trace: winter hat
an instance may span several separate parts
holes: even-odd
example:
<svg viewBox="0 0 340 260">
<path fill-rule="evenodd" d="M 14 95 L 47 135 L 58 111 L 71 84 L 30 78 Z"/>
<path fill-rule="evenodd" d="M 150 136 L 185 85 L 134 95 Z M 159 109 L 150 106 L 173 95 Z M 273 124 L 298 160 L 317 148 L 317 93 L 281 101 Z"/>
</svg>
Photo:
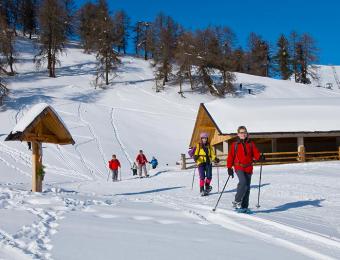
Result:
<svg viewBox="0 0 340 260">
<path fill-rule="evenodd" d="M 202 139 L 203 138 L 207 138 L 208 140 L 209 135 L 208 134 L 203 132 L 203 133 L 200 134 L 200 138 Z"/>
</svg>

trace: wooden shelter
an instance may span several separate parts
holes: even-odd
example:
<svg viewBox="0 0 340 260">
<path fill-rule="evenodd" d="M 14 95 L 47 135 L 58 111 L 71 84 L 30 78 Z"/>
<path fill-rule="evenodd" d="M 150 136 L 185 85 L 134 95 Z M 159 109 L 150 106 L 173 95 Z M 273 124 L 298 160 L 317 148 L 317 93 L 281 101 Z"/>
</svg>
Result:
<svg viewBox="0 0 340 260">
<path fill-rule="evenodd" d="M 42 143 L 48 143 L 64 145 L 69 144 L 73 144 L 75 143 L 70 133 L 61 119 L 53 108 L 47 104 L 41 103 L 32 107 L 26 114 L 17 124 L 4 141 L 25 141 L 29 143 L 32 149 L 32 192 L 41 192 L 42 190 L 43 173 L 42 154 Z"/>
<path fill-rule="evenodd" d="M 267 163 L 271 164 L 300 162 L 316 160 L 329 160 L 340 159 L 340 121 L 334 116 L 340 114 L 340 98 L 334 98 L 324 99 L 255 99 L 219 100 L 204 104 L 200 104 L 190 143 L 190 148 L 200 141 L 200 133 L 204 132 L 208 133 L 210 137 L 210 141 L 216 152 L 221 158 L 225 157 L 231 144 L 237 136 L 237 127 L 241 125 L 245 125 L 250 133 L 250 137 L 257 145 L 260 150 L 266 154 L 268 159 Z M 182 153 L 182 162 L 185 157 Z"/>
</svg>

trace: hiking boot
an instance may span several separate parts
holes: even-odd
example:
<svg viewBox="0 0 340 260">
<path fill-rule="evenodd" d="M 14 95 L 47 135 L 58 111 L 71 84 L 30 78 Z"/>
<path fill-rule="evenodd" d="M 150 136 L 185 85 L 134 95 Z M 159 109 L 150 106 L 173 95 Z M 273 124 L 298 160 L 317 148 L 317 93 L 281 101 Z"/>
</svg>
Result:
<svg viewBox="0 0 340 260">
<path fill-rule="evenodd" d="M 239 202 L 233 201 L 232 203 L 232 207 L 236 209 L 240 209 L 241 207 L 241 202 Z"/>
<path fill-rule="evenodd" d="M 213 187 L 208 184 L 205 185 L 205 190 L 208 195 L 211 191 L 213 189 L 211 188 Z"/>
<path fill-rule="evenodd" d="M 206 196 L 206 193 L 203 186 L 201 187 L 200 188 L 200 195 L 202 196 Z"/>
</svg>

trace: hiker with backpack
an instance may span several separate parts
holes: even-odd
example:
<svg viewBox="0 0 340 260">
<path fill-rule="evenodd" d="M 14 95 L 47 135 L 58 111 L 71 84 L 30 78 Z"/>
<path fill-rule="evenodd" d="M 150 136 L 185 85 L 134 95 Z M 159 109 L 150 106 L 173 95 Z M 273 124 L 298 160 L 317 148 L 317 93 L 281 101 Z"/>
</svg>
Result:
<svg viewBox="0 0 340 260">
<path fill-rule="evenodd" d="M 200 192 L 201 196 L 205 196 L 209 194 L 212 189 L 210 185 L 212 178 L 212 162 L 218 163 L 220 161 L 219 160 L 216 156 L 214 150 L 210 144 L 209 139 L 209 135 L 206 133 L 201 133 L 200 136 L 200 142 L 196 145 L 194 155 L 194 159 L 197 165 L 200 179 L 199 186 L 200 184 Z"/>
<path fill-rule="evenodd" d="M 233 142 L 230 149 L 228 154 L 227 161 L 228 175 L 234 178 L 234 169 L 239 180 L 237 187 L 237 192 L 235 196 L 235 199 L 232 203 L 232 205 L 235 209 L 246 212 L 248 210 L 251 180 L 252 175 L 253 171 L 253 160 L 257 161 L 264 162 L 265 158 L 259 151 L 254 142 L 249 139 L 247 130 L 245 126 L 240 126 L 237 130 L 237 134 L 238 136 L 235 142 Z"/>
<path fill-rule="evenodd" d="M 143 152 L 143 150 L 140 150 L 139 153 L 136 158 L 137 166 L 138 164 L 139 176 L 141 178 L 143 178 L 142 174 L 144 170 L 145 177 L 149 177 L 148 172 L 147 174 L 147 170 L 146 163 L 148 163 L 148 161 L 146 157 Z"/>
<path fill-rule="evenodd" d="M 112 173 L 112 181 L 118 181 L 118 171 L 120 167 L 121 169 L 121 165 L 119 160 L 117 159 L 115 153 L 114 155 L 113 153 L 112 158 L 109 162 L 109 167 Z"/>
</svg>

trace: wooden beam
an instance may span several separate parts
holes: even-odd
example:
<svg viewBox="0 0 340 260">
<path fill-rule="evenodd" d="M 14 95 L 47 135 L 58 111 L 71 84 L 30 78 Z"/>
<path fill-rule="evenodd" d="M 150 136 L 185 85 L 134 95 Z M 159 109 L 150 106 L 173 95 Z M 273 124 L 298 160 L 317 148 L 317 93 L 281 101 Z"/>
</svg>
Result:
<svg viewBox="0 0 340 260">
<path fill-rule="evenodd" d="M 41 161 L 41 143 L 37 142 L 32 142 L 32 192 L 41 192 L 42 190 L 42 179 L 39 173 L 40 170 L 42 166 Z"/>
<path fill-rule="evenodd" d="M 302 145 L 301 144 L 298 148 L 298 160 L 301 162 L 305 162 L 306 160 L 305 151 L 305 147 Z"/>
<path fill-rule="evenodd" d="M 29 133 L 25 135 L 24 138 L 25 141 L 32 141 L 30 142 L 37 141 L 42 142 L 55 143 L 59 144 L 60 143 L 58 139 L 58 138 L 54 137 L 56 136 L 51 135 L 41 134 L 39 135 L 31 133 Z"/>
</svg>

